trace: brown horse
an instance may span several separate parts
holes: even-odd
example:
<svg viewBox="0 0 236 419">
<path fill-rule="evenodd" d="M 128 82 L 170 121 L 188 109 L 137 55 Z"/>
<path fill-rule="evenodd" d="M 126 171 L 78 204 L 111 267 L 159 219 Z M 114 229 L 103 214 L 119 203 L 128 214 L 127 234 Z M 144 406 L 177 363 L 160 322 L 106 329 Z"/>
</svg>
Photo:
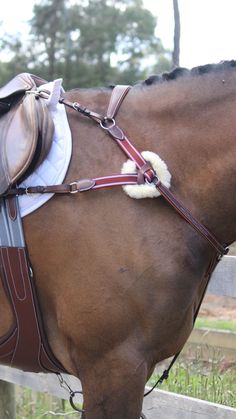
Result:
<svg viewBox="0 0 236 419">
<path fill-rule="evenodd" d="M 120 187 L 72 195 L 56 196 L 41 208 L 24 219 L 25 234 L 31 260 L 35 273 L 37 288 L 48 338 L 55 355 L 68 372 L 80 378 L 84 393 L 85 419 L 139 419 L 145 384 L 157 363 L 179 351 L 187 339 L 193 327 L 193 319 L 205 286 L 204 275 L 214 254 L 213 247 L 183 220 L 163 198 L 135 200 L 126 196 Z M 134 86 L 126 97 L 118 113 L 117 122 L 139 150 L 150 150 L 159 154 L 166 162 L 172 175 L 171 191 L 221 242 L 231 244 L 236 238 L 236 62 L 230 62 L 217 65 L 199 67 L 191 71 L 179 70 Z M 66 181 L 119 173 L 125 157 L 111 138 L 92 121 L 72 110 L 68 110 L 68 117 L 73 139 L 73 154 Z M 112 89 L 76 89 L 64 94 L 67 100 L 80 102 L 87 107 L 105 115 Z M 12 324 L 12 312 L 0 284 L 0 335 L 4 334 Z"/>
</svg>

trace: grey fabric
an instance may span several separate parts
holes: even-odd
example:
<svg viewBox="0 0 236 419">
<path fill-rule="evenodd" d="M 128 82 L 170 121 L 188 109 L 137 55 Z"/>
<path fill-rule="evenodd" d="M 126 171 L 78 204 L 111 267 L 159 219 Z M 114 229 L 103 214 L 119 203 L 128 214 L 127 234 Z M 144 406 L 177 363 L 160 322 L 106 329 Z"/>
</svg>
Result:
<svg viewBox="0 0 236 419">
<path fill-rule="evenodd" d="M 8 211 L 6 207 L 6 202 L 4 198 L 0 198 L 0 246 L 23 247 L 25 246 L 25 244 L 22 224 L 20 216 L 18 198 L 16 196 L 17 215 L 15 220 L 12 220 L 9 216 Z"/>
</svg>

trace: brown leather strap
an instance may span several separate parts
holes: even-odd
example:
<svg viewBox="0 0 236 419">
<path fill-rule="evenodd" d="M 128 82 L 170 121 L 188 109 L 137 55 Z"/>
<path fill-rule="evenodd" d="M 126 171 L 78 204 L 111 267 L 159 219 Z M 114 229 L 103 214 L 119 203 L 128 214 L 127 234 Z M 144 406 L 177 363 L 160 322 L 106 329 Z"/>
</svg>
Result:
<svg viewBox="0 0 236 419">
<path fill-rule="evenodd" d="M 59 103 L 63 104 L 68 107 L 77 111 L 85 116 L 86 116 L 92 119 L 98 123 L 100 123 L 102 122 L 104 118 L 103 115 L 99 114 L 88 109 L 77 102 L 71 102 L 64 100 L 66 99 L 62 97 L 59 99 Z"/>
<path fill-rule="evenodd" d="M 219 243 L 215 236 L 201 223 L 195 218 L 183 204 L 178 201 L 175 197 L 159 180 L 155 172 L 150 163 L 146 162 L 139 151 L 131 143 L 125 135 L 119 138 L 114 134 L 115 120 L 112 128 L 114 130 L 108 130 L 110 134 L 116 141 L 128 157 L 134 161 L 144 177 L 149 182 L 154 182 L 157 188 L 165 199 L 199 234 L 206 239 L 215 250 L 221 255 L 228 253 L 228 247 Z M 115 114 L 119 108 L 124 98 L 129 90 L 126 86 L 116 86 L 112 93 L 107 115 L 110 117 Z"/>
<path fill-rule="evenodd" d="M 216 251 L 221 255 L 228 253 L 228 246 L 220 244 L 214 235 L 188 211 L 186 207 L 178 201 L 170 191 L 162 185 L 151 165 L 143 158 L 141 154 L 133 145 L 126 136 L 120 127 L 117 126 L 114 118 L 123 101 L 130 89 L 130 86 L 116 86 L 113 90 L 108 108 L 107 115 L 103 117 L 102 116 L 91 111 L 77 103 L 66 102 L 62 97 L 61 102 L 70 107 L 99 123 L 102 129 L 106 130 L 117 143 L 128 157 L 135 162 L 138 169 L 142 173 L 137 178 L 139 182 L 143 182 L 143 178 L 149 182 L 154 182 L 157 188 L 165 199 L 201 236 L 205 238 Z M 41 192 L 39 186 L 37 192 L 32 188 L 28 188 L 26 192 L 22 191 L 22 193 L 42 193 L 46 192 L 61 193 L 72 193 L 71 188 L 71 184 L 80 184 L 76 181 L 69 185 L 55 185 L 54 190 L 50 187 L 42 187 Z M 94 185 L 84 190 L 96 189 L 96 181 Z M 82 191 L 75 186 L 75 192 Z M 109 181 L 109 186 L 112 184 Z M 101 187 L 106 187 L 106 185 Z"/>
<path fill-rule="evenodd" d="M 118 85 L 113 89 L 108 108 L 107 113 L 107 118 L 109 119 L 113 119 L 116 115 L 125 97 L 131 88 L 131 86 L 127 85 L 128 86 L 122 85 Z"/>
<path fill-rule="evenodd" d="M 8 210 L 8 214 L 12 221 L 16 220 L 17 214 L 16 198 L 15 196 L 11 196 L 6 199 L 6 205 Z"/>
<path fill-rule="evenodd" d="M 52 354 L 47 342 L 42 323 L 40 310 L 37 302 L 35 288 L 30 273 L 27 256 L 26 249 L 18 247 L 0 247 L 0 259 L 1 277 L 6 291 L 12 306 L 15 319 L 15 326 L 9 331 L 7 335 L 1 338 L 0 343 L 0 363 L 8 365 L 28 371 L 37 372 L 65 372 L 64 368 Z"/>
<path fill-rule="evenodd" d="M 133 185 L 137 184 L 137 174 L 119 174 L 117 175 L 113 175 L 90 179 L 75 180 L 69 184 L 54 185 L 42 186 L 36 186 L 25 188 L 12 188 L 7 192 L 8 196 L 15 195 L 34 194 L 43 193 L 66 194 L 74 194 L 78 192 L 82 192 L 90 190 L 95 190 L 109 187 L 114 186 L 129 185 Z"/>
<path fill-rule="evenodd" d="M 156 187 L 165 199 L 183 218 L 187 222 L 204 238 L 208 241 L 213 248 L 221 255 L 227 254 L 229 250 L 227 246 L 220 244 L 216 238 L 206 227 L 195 218 L 186 207 L 181 204 L 179 200 L 177 200 L 173 194 L 160 182 L 156 183 Z"/>
</svg>

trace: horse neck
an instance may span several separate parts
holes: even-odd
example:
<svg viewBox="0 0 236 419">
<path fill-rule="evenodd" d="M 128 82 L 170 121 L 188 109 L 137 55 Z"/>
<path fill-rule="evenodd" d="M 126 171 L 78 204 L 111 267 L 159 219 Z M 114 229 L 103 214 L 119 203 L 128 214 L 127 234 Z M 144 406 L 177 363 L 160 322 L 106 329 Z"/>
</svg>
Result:
<svg viewBox="0 0 236 419">
<path fill-rule="evenodd" d="M 231 243 L 236 240 L 236 201 L 235 197 L 236 179 L 236 110 L 236 78 L 233 74 L 234 83 L 224 75 L 225 84 L 228 80 L 229 87 L 222 83 L 220 76 L 208 75 L 208 77 L 199 76 L 189 80 L 182 79 L 148 88 L 142 92 L 134 94 L 134 102 L 139 104 L 139 108 L 134 104 L 133 116 L 135 122 L 135 111 L 140 122 L 138 129 L 140 145 L 145 142 L 142 146 L 158 153 L 166 162 L 172 174 L 172 190 L 181 201 L 223 242 Z M 137 134 L 133 138 L 137 139 Z"/>
<path fill-rule="evenodd" d="M 236 120 L 235 115 L 236 103 L 236 76 L 232 94 L 232 84 L 219 84 L 220 76 L 217 80 L 218 91 L 214 87 L 214 78 L 212 74 L 207 77 L 200 76 L 190 79 L 183 78 L 178 80 L 144 88 L 137 87 L 133 88 L 124 101 L 117 116 L 117 122 L 133 143 L 140 151 L 149 150 L 158 153 L 166 162 L 172 175 L 172 190 L 188 209 L 213 232 L 220 241 L 230 243 L 236 240 L 236 225 L 235 221 L 236 207 L 236 201 L 234 195 L 236 178 L 235 173 L 235 154 Z M 113 139 L 109 142 L 97 125 L 72 111 L 68 113 L 72 130 L 72 136 L 79 140 L 79 147 L 74 147 L 73 157 L 70 172 L 73 178 L 73 171 L 78 177 L 78 165 L 87 176 L 91 176 L 91 166 L 94 173 L 109 174 L 119 172 L 125 158 L 114 144 Z M 112 90 L 92 90 L 70 91 L 68 98 L 73 101 L 78 100 L 84 105 L 105 115 Z M 104 169 L 106 173 L 102 173 L 98 157 L 99 152 L 105 164 Z M 222 79 L 227 79 L 226 75 L 222 75 Z M 86 141 L 89 135 L 90 141 Z M 78 139 L 78 130 L 80 134 Z"/>
</svg>

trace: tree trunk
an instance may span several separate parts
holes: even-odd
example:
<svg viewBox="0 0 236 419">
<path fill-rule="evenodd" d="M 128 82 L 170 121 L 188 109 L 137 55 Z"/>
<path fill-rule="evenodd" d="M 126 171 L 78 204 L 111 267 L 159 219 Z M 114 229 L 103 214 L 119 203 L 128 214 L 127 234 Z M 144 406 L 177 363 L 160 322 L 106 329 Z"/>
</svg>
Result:
<svg viewBox="0 0 236 419">
<path fill-rule="evenodd" d="M 0 380 L 0 418 L 3 419 L 14 419 L 16 418 L 15 405 L 15 392 L 14 385 L 10 383 Z"/>
<path fill-rule="evenodd" d="M 173 0 L 174 16 L 174 47 L 172 57 L 173 67 L 178 67 L 179 65 L 180 45 L 180 18 L 179 11 L 178 0 Z"/>
</svg>

